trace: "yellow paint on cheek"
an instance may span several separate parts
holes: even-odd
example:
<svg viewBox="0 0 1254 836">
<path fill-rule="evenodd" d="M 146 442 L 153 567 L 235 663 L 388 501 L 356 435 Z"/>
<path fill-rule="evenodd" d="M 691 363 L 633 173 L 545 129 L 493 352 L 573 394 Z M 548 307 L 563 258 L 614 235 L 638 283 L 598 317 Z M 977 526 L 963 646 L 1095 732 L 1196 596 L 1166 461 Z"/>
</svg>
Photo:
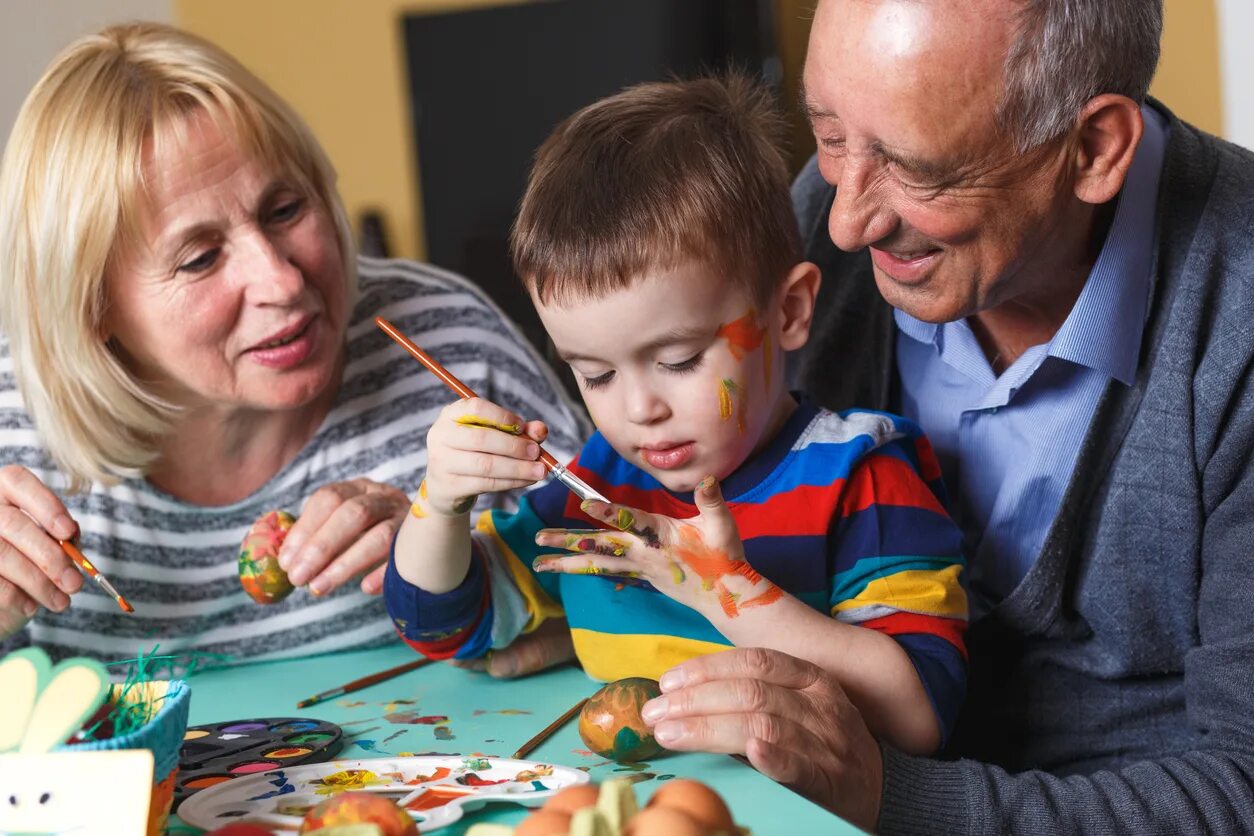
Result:
<svg viewBox="0 0 1254 836">
<path fill-rule="evenodd" d="M 457 424 L 468 426 L 480 427 L 494 429 L 513 435 L 519 435 L 522 431 L 522 427 L 518 424 L 503 424 L 475 415 L 468 415 L 455 418 Z"/>
<path fill-rule="evenodd" d="M 735 383 L 728 379 L 723 379 L 720 384 L 718 393 L 719 397 L 719 408 L 720 418 L 725 421 L 731 418 L 733 411 L 733 395 L 735 388 Z"/>
</svg>

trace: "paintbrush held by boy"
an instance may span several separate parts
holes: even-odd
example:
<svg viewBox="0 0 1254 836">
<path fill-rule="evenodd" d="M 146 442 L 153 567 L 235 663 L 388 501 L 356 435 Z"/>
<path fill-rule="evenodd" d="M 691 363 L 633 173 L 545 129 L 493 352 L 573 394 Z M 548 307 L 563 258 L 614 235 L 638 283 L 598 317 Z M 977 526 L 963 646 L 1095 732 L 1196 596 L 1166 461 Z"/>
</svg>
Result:
<svg viewBox="0 0 1254 836">
<path fill-rule="evenodd" d="M 806 343 L 820 278 L 817 267 L 801 261 L 785 163 L 774 141 L 781 125 L 768 93 L 741 77 L 640 85 L 583 109 L 558 126 L 539 151 L 510 241 L 515 265 L 561 358 L 572 367 L 598 431 L 568 467 L 615 504 L 579 500 L 555 480 L 531 489 L 514 512 L 486 511 L 471 533 L 467 510 L 480 493 L 514 489 L 543 479 L 546 467 L 537 460 L 545 426 L 480 399 L 452 402 L 430 429 L 426 479 L 398 533 L 384 587 L 389 610 L 406 641 L 431 658 L 475 659 L 554 618 L 567 618 L 579 661 L 593 678 L 656 677 L 679 661 L 735 645 L 772 647 L 832 670 L 877 735 L 904 751 L 934 750 L 955 719 L 965 686 L 964 630 L 967 615 L 960 533 L 944 511 L 937 461 L 917 427 L 900 417 L 859 409 L 833 414 L 788 391 L 783 354 Z"/>
</svg>

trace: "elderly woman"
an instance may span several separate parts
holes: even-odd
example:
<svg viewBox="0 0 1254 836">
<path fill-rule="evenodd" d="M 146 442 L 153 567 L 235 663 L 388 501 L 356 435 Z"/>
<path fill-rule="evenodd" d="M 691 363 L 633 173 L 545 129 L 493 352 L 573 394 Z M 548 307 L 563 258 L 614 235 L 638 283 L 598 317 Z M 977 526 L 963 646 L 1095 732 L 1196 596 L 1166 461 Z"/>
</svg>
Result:
<svg viewBox="0 0 1254 836">
<path fill-rule="evenodd" d="M 426 430 L 450 395 L 441 383 L 400 351 L 371 322 L 376 314 L 392 320 L 478 392 L 548 426 L 548 446 L 558 457 L 574 452 L 585 430 L 549 370 L 491 302 L 465 280 L 425 265 L 356 258 L 331 166 L 307 127 L 271 90 L 219 48 L 168 26 L 139 24 L 110 28 L 70 45 L 38 82 L 17 119 L 0 171 L 0 563 L 0 635 L 8 644 L 35 643 L 55 654 L 121 658 L 152 649 L 222 653 L 229 658 L 290 655 L 378 645 L 395 637 L 378 594 L 392 536 L 424 474 Z M 274 508 L 300 513 L 279 557 L 298 590 L 280 603 L 264 608 L 246 597 L 237 578 L 236 552 L 252 521 Z M 56 541 L 78 536 L 80 545 L 137 609 L 127 616 L 68 560 Z"/>
</svg>

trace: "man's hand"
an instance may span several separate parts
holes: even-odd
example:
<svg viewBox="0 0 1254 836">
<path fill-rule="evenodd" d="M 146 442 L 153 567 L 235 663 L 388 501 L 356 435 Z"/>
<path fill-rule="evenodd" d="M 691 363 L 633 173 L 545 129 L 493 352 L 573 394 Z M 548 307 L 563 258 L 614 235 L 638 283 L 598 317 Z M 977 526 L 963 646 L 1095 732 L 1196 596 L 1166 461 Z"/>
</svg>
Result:
<svg viewBox="0 0 1254 836">
<path fill-rule="evenodd" d="M 645 704 L 641 715 L 652 727 L 657 740 L 668 749 L 744 754 L 756 769 L 869 832 L 876 827 L 881 799 L 883 764 L 879 745 L 835 678 L 816 666 L 783 653 L 759 648 L 741 648 L 694 658 L 666 672 L 660 680 L 663 695 Z"/>
</svg>

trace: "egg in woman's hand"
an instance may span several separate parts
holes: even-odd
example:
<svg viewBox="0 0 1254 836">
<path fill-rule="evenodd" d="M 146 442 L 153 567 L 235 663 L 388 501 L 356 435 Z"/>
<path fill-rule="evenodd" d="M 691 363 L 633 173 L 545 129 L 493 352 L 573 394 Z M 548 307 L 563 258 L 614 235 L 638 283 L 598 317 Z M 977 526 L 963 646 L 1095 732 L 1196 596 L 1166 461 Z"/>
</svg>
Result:
<svg viewBox="0 0 1254 836">
<path fill-rule="evenodd" d="M 687 779 L 675 779 L 664 784 L 654 792 L 647 805 L 646 810 L 661 808 L 668 808 L 678 810 L 691 818 L 707 829 L 715 831 L 732 832 L 735 826 L 729 809 L 719 794 L 708 786 L 698 781 Z"/>
<path fill-rule="evenodd" d="M 297 519 L 281 509 L 267 513 L 255 521 L 244 538 L 238 556 L 238 571 L 241 584 L 246 593 L 257 603 L 265 605 L 278 603 L 288 596 L 294 588 L 278 561 L 278 554 L 287 533 Z"/>
</svg>

